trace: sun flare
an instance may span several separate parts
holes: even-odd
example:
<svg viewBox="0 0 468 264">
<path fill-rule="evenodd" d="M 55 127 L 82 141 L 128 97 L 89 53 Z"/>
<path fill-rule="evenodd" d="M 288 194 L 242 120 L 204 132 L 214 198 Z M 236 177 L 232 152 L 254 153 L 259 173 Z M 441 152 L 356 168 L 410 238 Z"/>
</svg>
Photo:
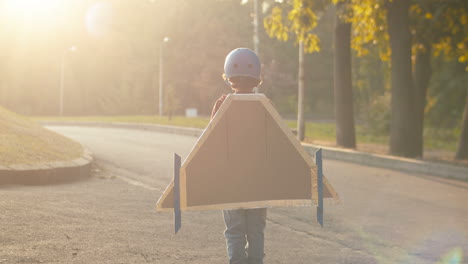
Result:
<svg viewBox="0 0 468 264">
<path fill-rule="evenodd" d="M 22 22 L 26 22 L 27 21 L 35 23 L 49 18 L 53 16 L 56 9 L 60 4 L 60 0 L 3 0 L 2 2 L 4 11 L 6 16 L 10 19 L 14 20 L 18 20 Z"/>
</svg>

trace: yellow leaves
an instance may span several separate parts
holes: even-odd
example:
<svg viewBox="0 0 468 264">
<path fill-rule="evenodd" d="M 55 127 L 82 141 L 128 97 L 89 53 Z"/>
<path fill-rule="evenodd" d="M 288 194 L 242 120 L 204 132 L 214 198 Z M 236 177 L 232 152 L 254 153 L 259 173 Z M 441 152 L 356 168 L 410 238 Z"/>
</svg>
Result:
<svg viewBox="0 0 468 264">
<path fill-rule="evenodd" d="M 288 20 L 291 21 L 291 29 L 298 37 L 300 42 L 302 41 L 305 33 L 311 30 L 316 27 L 317 23 L 317 16 L 310 7 L 304 5 L 303 1 L 299 0 L 295 0 L 293 5 L 293 9 L 288 13 Z"/>
<path fill-rule="evenodd" d="M 390 48 L 386 47 L 387 48 L 382 48 L 379 52 L 379 57 L 380 57 L 382 61 L 390 61 L 391 53 L 391 52 Z"/>
<path fill-rule="evenodd" d="M 294 9 L 288 13 L 288 21 L 289 19 L 292 23 L 291 29 L 292 29 L 297 33 L 301 32 L 302 31 L 308 31 L 312 29 L 316 26 L 317 22 L 317 19 L 315 14 L 311 10 L 307 8 L 308 9 L 299 9 L 301 10 Z"/>
<path fill-rule="evenodd" d="M 367 5 L 353 5 L 353 7 L 352 8 L 355 15 L 356 16 L 370 16 L 372 13 L 374 9 L 373 6 Z"/>
<path fill-rule="evenodd" d="M 378 0 L 349 0 L 352 16 L 347 19 L 347 22 L 352 23 L 352 35 L 351 46 L 358 56 L 366 56 L 369 52 L 368 48 L 374 45 L 377 45 L 382 48 L 381 54 L 388 54 L 386 49 L 388 38 L 386 30 L 386 10 L 384 7 L 386 1 Z"/>
<path fill-rule="evenodd" d="M 457 49 L 461 49 L 459 50 L 465 49 L 465 43 L 461 42 L 457 44 Z"/>
<path fill-rule="evenodd" d="M 468 23 L 468 14 L 462 14 L 460 18 L 460 23 L 463 25 L 467 25 Z"/>
<path fill-rule="evenodd" d="M 468 63 L 468 36 L 462 39 L 457 41 L 453 36 L 448 36 L 443 38 L 436 43 L 433 44 L 434 55 L 437 56 L 443 55 L 445 58 L 452 59 L 456 58 L 460 63 Z"/>
<path fill-rule="evenodd" d="M 346 2 L 349 0 L 332 0 L 332 3 L 335 5 L 341 2 Z"/>
<path fill-rule="evenodd" d="M 462 63 L 468 62 L 468 56 L 467 55 L 463 55 L 459 57 L 458 60 L 461 64 Z"/>
<path fill-rule="evenodd" d="M 425 109 L 424 108 L 424 113 L 426 113 L 426 114 L 434 107 L 437 102 L 437 98 L 435 98 L 437 97 L 427 96 L 426 101 L 427 99 Z"/>
<path fill-rule="evenodd" d="M 264 22 L 264 26 L 268 35 L 272 37 L 276 38 L 281 41 L 287 41 L 289 36 L 289 29 L 288 27 L 284 25 L 282 13 L 283 13 L 283 10 L 279 7 L 277 6 L 272 9 L 272 12 L 270 16 L 265 17 Z"/>
<path fill-rule="evenodd" d="M 287 41 L 289 38 L 289 34 L 293 33 L 296 37 L 295 43 L 304 42 L 304 52 L 309 53 L 320 51 L 320 42 L 318 36 L 310 32 L 317 26 L 317 21 L 318 19 L 316 14 L 312 9 L 313 1 L 307 0 L 295 0 L 291 3 L 289 2 L 292 8 L 287 14 L 286 18 L 283 17 L 283 10 L 281 7 L 277 6 L 272 9 L 271 14 L 264 19 L 264 26 L 268 35 L 282 41 Z M 336 0 L 339 1 L 343 0 Z"/>
<path fill-rule="evenodd" d="M 465 37 L 462 42 L 457 43 L 457 53 L 460 54 L 458 58 L 458 61 L 461 63 L 467 63 L 468 61 L 468 46 L 467 48 L 468 42 L 468 37 Z"/>
<path fill-rule="evenodd" d="M 454 35 L 456 35 L 459 31 L 460 33 L 460 28 L 456 27 L 452 27 L 451 30 L 451 34 Z"/>
<path fill-rule="evenodd" d="M 468 13 L 465 9 L 457 8 L 457 5 L 435 6 L 436 0 L 423 4 L 425 1 L 413 1 L 409 8 L 409 13 L 412 25 L 411 30 L 414 42 L 413 53 L 424 50 L 419 44 L 423 41 L 432 44 L 432 49 L 435 55 L 443 55 L 447 57 L 456 58 L 462 63 L 468 63 L 468 36 L 468 17 Z M 339 4 L 338 13 L 339 17 L 345 21 L 352 24 L 351 46 L 358 56 L 364 56 L 368 54 L 370 48 L 378 46 L 380 58 L 389 61 L 391 52 L 389 45 L 389 38 L 387 28 L 387 11 L 385 7 L 390 0 L 328 0 L 328 3 Z M 303 42 L 306 52 L 318 52 L 320 48 L 319 38 L 310 32 L 317 26 L 318 21 L 316 6 L 317 0 L 285 0 L 281 6 L 287 8 L 287 15 L 283 16 L 283 9 L 275 7 L 269 17 L 265 18 L 265 27 L 269 35 L 283 41 L 287 41 L 290 33 L 294 34 L 296 43 Z"/>
<path fill-rule="evenodd" d="M 369 52 L 369 50 L 361 45 L 352 40 L 351 46 L 355 51 L 358 57 L 361 57 L 367 55 Z"/>
<path fill-rule="evenodd" d="M 313 34 L 307 34 L 304 39 L 303 41 L 304 47 L 304 51 L 307 53 L 319 52 L 320 50 L 320 40 L 317 35 Z"/>
<path fill-rule="evenodd" d="M 290 30 L 286 27 L 284 27 L 284 30 L 280 33 L 279 33 L 278 37 L 279 35 L 279 39 L 285 42 L 288 40 L 289 35 L 288 32 Z"/>
<path fill-rule="evenodd" d="M 410 6 L 409 11 L 410 14 L 419 15 L 423 12 L 422 11 L 421 7 L 417 4 L 414 4 Z"/>
<path fill-rule="evenodd" d="M 450 37 L 444 37 L 446 38 L 442 38 L 438 43 L 433 44 L 434 54 L 437 56 L 444 54 L 445 56 L 449 56 L 451 54 L 452 40 Z"/>
</svg>

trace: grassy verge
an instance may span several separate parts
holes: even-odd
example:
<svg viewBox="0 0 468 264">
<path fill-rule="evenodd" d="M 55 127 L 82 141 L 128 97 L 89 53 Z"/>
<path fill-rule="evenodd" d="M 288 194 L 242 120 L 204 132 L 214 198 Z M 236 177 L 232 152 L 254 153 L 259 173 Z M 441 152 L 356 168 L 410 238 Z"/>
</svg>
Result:
<svg viewBox="0 0 468 264">
<path fill-rule="evenodd" d="M 53 132 L 43 128 L 35 122 L 29 119 L 6 110 L 0 107 L 0 165 L 5 166 L 20 164 L 42 164 L 47 162 L 72 160 L 80 157 L 83 151 L 81 145 L 71 140 Z"/>
<path fill-rule="evenodd" d="M 193 118 L 188 118 L 180 116 L 175 116 L 170 121 L 167 117 L 151 116 L 77 116 L 75 117 L 33 117 L 33 119 L 39 121 L 43 120 L 52 121 L 84 121 L 107 122 L 114 122 L 137 123 L 144 123 L 165 125 L 187 127 L 200 128 L 204 128 L 209 124 L 209 119 L 201 117 Z"/>
<path fill-rule="evenodd" d="M 200 128 L 205 128 L 209 122 L 209 118 L 206 117 L 190 118 L 179 116 L 173 117 L 170 121 L 167 117 L 151 116 L 84 116 L 82 117 L 35 117 L 36 120 L 67 121 L 91 121 L 112 122 L 149 123 L 165 125 Z M 336 133 L 335 128 L 335 124 L 327 123 L 320 123 L 308 122 L 306 125 L 305 138 L 304 142 L 311 143 L 316 143 L 331 146 L 335 145 L 335 139 Z M 358 145 L 358 149 L 365 151 L 380 153 L 387 153 L 389 137 L 388 135 L 377 135 L 368 131 L 362 126 L 356 126 L 356 134 Z M 454 136 L 438 136 L 432 132 L 426 134 L 424 140 L 426 151 L 443 151 L 447 156 L 456 151 L 456 140 L 453 140 Z M 286 121 L 287 125 L 294 130 L 297 126 L 296 121 Z"/>
</svg>

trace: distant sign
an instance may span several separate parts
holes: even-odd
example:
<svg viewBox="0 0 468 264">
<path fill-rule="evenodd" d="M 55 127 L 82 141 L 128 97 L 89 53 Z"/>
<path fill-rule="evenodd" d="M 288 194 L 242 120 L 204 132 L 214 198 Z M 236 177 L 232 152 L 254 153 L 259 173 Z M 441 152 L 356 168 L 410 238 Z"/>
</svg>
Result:
<svg viewBox="0 0 468 264">
<path fill-rule="evenodd" d="M 198 112 L 196 108 L 187 108 L 186 111 L 186 117 L 196 117 L 198 116 Z"/>
</svg>

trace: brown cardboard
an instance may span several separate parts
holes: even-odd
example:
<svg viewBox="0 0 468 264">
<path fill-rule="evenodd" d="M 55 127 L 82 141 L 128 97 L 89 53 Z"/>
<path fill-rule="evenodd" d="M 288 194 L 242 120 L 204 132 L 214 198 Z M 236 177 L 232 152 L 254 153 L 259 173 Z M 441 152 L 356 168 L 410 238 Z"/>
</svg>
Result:
<svg viewBox="0 0 468 264">
<path fill-rule="evenodd" d="M 316 168 L 314 163 L 283 121 L 268 99 L 262 94 L 250 94 L 248 95 L 229 95 L 214 118 L 210 123 L 181 167 L 181 210 L 235 209 L 243 208 L 297 206 L 312 205 L 312 201 L 316 201 L 317 179 Z M 157 204 L 157 211 L 163 211 L 173 209 L 173 182 L 171 182 Z M 324 179 L 324 198 L 337 198 L 337 194 L 328 182 Z"/>
</svg>

